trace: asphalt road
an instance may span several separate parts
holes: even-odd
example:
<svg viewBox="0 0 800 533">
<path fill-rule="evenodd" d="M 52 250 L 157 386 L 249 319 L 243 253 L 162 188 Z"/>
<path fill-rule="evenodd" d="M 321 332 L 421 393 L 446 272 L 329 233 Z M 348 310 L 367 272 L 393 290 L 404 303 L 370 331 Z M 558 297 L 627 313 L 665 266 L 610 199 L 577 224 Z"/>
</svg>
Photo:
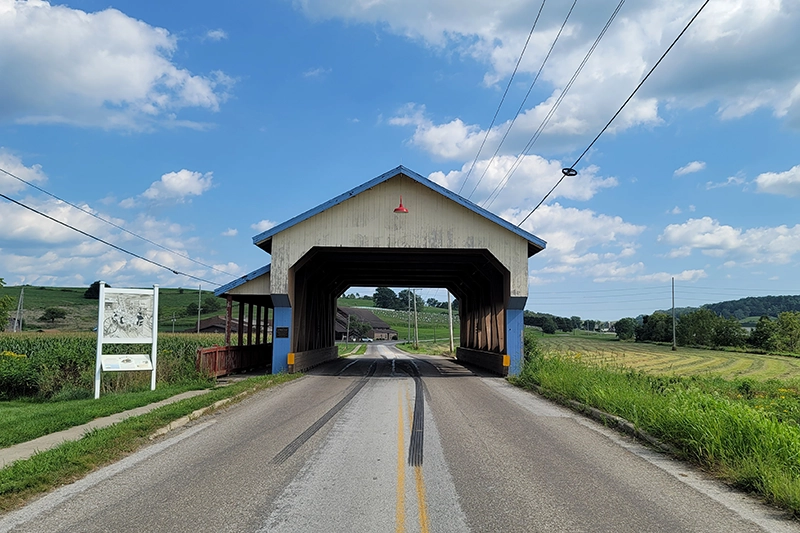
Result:
<svg viewBox="0 0 800 533">
<path fill-rule="evenodd" d="M 236 405 L 167 435 L 143 450 L 80 481 L 57 490 L 18 511 L 0 517 L 0 532 L 315 532 L 690 532 L 800 532 L 800 524 L 748 497 L 712 481 L 690 467 L 659 454 L 578 415 L 511 386 L 503 380 L 463 368 L 448 359 L 424 356 L 410 357 L 388 345 L 372 345 L 365 356 L 340 360 L 317 368 L 301 379 L 257 394 Z"/>
</svg>

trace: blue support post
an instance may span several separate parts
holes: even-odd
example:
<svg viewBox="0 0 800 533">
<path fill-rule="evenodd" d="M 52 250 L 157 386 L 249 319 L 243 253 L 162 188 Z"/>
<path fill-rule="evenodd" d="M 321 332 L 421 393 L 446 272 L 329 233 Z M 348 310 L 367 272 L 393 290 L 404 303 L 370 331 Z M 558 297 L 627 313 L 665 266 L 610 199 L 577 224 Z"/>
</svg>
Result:
<svg viewBox="0 0 800 533">
<path fill-rule="evenodd" d="M 524 330 L 524 307 L 527 297 L 511 297 L 506 312 L 506 323 L 507 327 L 506 338 L 507 348 L 506 352 L 510 360 L 509 371 L 508 376 L 517 375 L 521 372 L 522 368 L 524 344 L 523 340 Z"/>
<path fill-rule="evenodd" d="M 288 371 L 288 355 L 291 350 L 292 316 L 292 307 L 280 307 L 276 306 L 273 310 L 273 341 L 272 374 Z"/>
</svg>

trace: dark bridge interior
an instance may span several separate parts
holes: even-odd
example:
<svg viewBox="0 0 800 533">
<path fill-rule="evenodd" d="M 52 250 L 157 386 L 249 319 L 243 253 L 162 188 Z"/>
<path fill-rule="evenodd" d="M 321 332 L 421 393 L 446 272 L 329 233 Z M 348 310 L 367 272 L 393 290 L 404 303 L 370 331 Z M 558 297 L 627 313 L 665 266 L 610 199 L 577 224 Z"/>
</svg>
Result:
<svg viewBox="0 0 800 533">
<path fill-rule="evenodd" d="M 459 300 L 461 347 L 501 354 L 507 349 L 505 314 L 510 292 L 510 276 L 508 270 L 486 250 L 377 249 L 343 248 L 313 248 L 289 272 L 290 287 L 294 286 L 292 352 L 305 352 L 334 346 L 337 297 L 351 286 L 430 287 L 445 287 Z"/>
</svg>

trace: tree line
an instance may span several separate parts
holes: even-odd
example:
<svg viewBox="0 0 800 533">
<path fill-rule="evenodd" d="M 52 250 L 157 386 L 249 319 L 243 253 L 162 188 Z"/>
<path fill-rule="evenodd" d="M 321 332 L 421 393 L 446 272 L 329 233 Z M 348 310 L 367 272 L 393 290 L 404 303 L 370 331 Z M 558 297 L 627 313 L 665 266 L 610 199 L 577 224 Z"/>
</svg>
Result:
<svg viewBox="0 0 800 533">
<path fill-rule="evenodd" d="M 433 298 L 428 298 L 426 302 L 422 297 L 407 289 L 402 290 L 398 293 L 387 287 L 377 287 L 372 297 L 375 307 L 386 309 L 401 310 L 406 311 L 410 306 L 413 310 L 413 303 L 416 299 L 416 306 L 418 311 L 426 306 L 431 307 L 447 309 L 447 302 L 440 302 Z M 458 300 L 452 300 L 452 310 L 458 311 Z"/>
<path fill-rule="evenodd" d="M 750 347 L 768 352 L 781 352 L 800 353 L 800 311 L 786 311 L 778 314 L 777 319 L 773 319 L 766 315 L 762 315 L 753 331 L 748 333 L 734 316 L 723 317 L 708 308 L 701 309 L 685 314 L 677 319 L 675 329 L 675 341 L 679 346 L 729 347 Z M 672 315 L 665 313 L 657 312 L 650 315 L 645 315 L 640 322 L 633 318 L 624 318 L 615 323 L 615 330 L 619 339 L 624 340 L 634 339 L 638 342 L 673 342 Z"/>
<path fill-rule="evenodd" d="M 528 311 L 524 311 L 523 316 L 524 324 L 527 326 L 539 327 L 544 333 L 552 334 L 558 331 L 567 332 L 571 332 L 576 329 L 593 331 L 610 327 L 610 323 L 606 321 L 588 320 L 583 320 L 580 316 L 562 317 L 545 313 L 539 313 Z"/>
</svg>

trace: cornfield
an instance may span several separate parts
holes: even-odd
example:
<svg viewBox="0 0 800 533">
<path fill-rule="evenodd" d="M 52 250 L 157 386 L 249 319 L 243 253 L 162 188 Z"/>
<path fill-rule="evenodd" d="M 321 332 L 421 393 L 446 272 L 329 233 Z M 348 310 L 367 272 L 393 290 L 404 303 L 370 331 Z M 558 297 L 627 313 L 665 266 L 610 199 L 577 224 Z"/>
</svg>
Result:
<svg viewBox="0 0 800 533">
<path fill-rule="evenodd" d="M 31 397 L 46 399 L 62 396 L 81 397 L 93 390 L 95 368 L 97 337 L 91 333 L 15 333 L 11 334 L 0 334 L 0 399 Z M 157 383 L 178 383 L 203 379 L 195 370 L 196 348 L 221 344 L 224 340 L 223 335 L 205 334 L 173 334 L 161 333 L 158 339 Z M 149 386 L 151 372 L 105 372 L 100 386 L 104 392 L 137 390 Z M 104 353 L 149 353 L 149 345 L 105 345 Z"/>
</svg>

